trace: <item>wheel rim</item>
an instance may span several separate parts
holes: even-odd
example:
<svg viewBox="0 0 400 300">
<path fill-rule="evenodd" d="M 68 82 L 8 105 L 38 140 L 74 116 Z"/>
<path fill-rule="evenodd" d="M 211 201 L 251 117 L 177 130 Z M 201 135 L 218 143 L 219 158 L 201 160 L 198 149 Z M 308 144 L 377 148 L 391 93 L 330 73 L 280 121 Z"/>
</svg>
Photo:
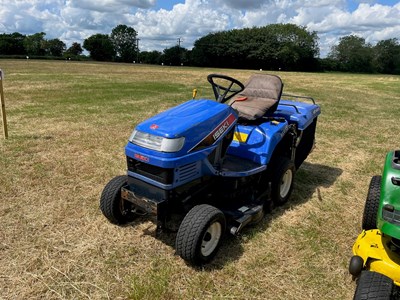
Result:
<svg viewBox="0 0 400 300">
<path fill-rule="evenodd" d="M 218 222 L 214 222 L 209 226 L 207 230 L 203 236 L 201 246 L 201 254 L 206 257 L 212 254 L 212 253 L 216 248 L 219 242 L 221 235 L 222 231 L 222 227 L 220 223 Z"/>
<path fill-rule="evenodd" d="M 280 196 L 281 198 L 285 198 L 288 194 L 290 190 L 292 182 L 293 176 L 292 170 L 290 169 L 288 169 L 284 174 L 282 177 L 280 188 Z"/>
</svg>

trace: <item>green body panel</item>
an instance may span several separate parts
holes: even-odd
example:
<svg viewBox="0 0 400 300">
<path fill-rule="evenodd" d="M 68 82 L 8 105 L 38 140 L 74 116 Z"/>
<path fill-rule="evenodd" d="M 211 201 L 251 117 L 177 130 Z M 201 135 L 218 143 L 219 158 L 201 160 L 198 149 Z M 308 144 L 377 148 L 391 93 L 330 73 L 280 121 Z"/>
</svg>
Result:
<svg viewBox="0 0 400 300">
<path fill-rule="evenodd" d="M 380 200 L 377 219 L 377 227 L 385 234 L 400 240 L 400 185 L 394 184 L 392 181 L 397 178 L 400 180 L 400 151 L 391 151 L 386 156 L 382 177 Z M 391 211 L 384 209 L 385 205 L 390 205 L 395 210 Z"/>
</svg>

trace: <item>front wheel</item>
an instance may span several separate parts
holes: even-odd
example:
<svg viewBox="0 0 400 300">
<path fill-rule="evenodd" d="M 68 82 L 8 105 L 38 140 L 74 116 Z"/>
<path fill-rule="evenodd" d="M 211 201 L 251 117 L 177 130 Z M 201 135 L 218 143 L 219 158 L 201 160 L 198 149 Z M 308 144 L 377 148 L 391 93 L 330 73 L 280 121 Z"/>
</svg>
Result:
<svg viewBox="0 0 400 300">
<path fill-rule="evenodd" d="M 100 208 L 104 216 L 112 223 L 118 225 L 123 225 L 133 221 L 135 217 L 135 213 L 133 211 L 133 204 L 121 198 L 121 188 L 127 184 L 127 176 L 116 176 L 107 183 L 102 192 L 100 200 Z"/>
<path fill-rule="evenodd" d="M 193 207 L 183 220 L 179 228 L 176 239 L 176 253 L 185 260 L 194 265 L 200 265 L 209 261 L 215 256 L 219 247 L 223 235 L 225 231 L 226 223 L 224 214 L 218 209 L 210 205 L 204 204 Z"/>
<path fill-rule="evenodd" d="M 271 194 L 274 204 L 278 206 L 285 204 L 288 200 L 290 196 L 293 189 L 293 185 L 295 172 L 295 167 L 293 161 L 285 157 L 278 157 L 278 161 L 273 170 L 271 182 Z"/>
<path fill-rule="evenodd" d="M 372 176 L 370 183 L 368 192 L 365 204 L 362 222 L 362 229 L 364 230 L 377 229 L 377 216 L 379 207 L 380 197 L 381 182 L 382 180 L 381 176 Z"/>
</svg>

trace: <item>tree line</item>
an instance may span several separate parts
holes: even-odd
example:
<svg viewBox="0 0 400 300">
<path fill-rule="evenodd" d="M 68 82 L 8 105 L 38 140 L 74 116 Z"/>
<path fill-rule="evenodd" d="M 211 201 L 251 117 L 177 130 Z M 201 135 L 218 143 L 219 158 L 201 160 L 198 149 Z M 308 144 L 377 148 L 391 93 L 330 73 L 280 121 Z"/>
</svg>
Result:
<svg viewBox="0 0 400 300">
<path fill-rule="evenodd" d="M 83 45 L 75 42 L 67 49 L 65 43 L 58 39 L 47 40 L 43 32 L 25 36 L 19 33 L 5 34 L 0 34 L 0 56 L 13 55 L 39 57 L 51 57 L 71 59 L 84 59 L 83 49 L 88 50 L 91 59 L 99 61 L 134 62 L 152 64 L 177 65 L 187 65 L 205 67 L 239 68 L 296 71 L 331 71 L 396 74 L 400 74 L 400 44 L 396 38 L 379 41 L 376 45 L 366 43 L 365 39 L 354 35 L 341 37 L 338 44 L 332 47 L 326 58 L 319 58 L 319 38 L 316 31 L 310 31 L 305 27 L 292 24 L 272 24 L 266 26 L 231 30 L 211 33 L 196 40 L 191 50 L 176 45 L 162 51 L 139 51 L 139 40 L 135 29 L 126 25 L 119 25 L 112 29 L 110 34 L 94 34 L 83 41 Z"/>
</svg>

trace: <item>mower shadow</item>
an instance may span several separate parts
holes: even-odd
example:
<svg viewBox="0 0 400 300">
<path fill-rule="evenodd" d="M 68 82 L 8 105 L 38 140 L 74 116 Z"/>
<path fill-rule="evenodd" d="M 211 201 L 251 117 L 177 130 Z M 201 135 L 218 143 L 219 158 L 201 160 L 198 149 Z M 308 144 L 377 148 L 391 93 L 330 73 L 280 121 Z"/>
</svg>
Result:
<svg viewBox="0 0 400 300">
<path fill-rule="evenodd" d="M 293 208 L 310 200 L 316 191 L 319 200 L 323 201 L 320 189 L 322 187 L 326 188 L 331 186 L 343 172 L 341 169 L 323 165 L 304 162 L 297 172 L 295 177 L 294 188 L 291 198 L 288 203 L 280 207 L 274 209 L 269 214 L 268 212 L 261 222 L 252 226 L 245 227 L 239 236 L 226 235 L 216 256 L 209 264 L 201 267 L 195 267 L 194 269 L 200 271 L 211 271 L 221 269 L 230 262 L 237 261 L 242 255 L 244 251 L 243 245 L 246 241 L 251 240 L 254 233 L 266 230 L 269 227 L 272 220 L 282 216 L 289 207 Z M 153 231 L 143 233 L 152 235 L 167 245 L 173 248 L 175 247 L 176 232 L 162 232 L 156 233 Z"/>
<path fill-rule="evenodd" d="M 270 225 L 271 221 L 283 215 L 289 207 L 293 208 L 309 201 L 316 191 L 319 200 L 323 202 L 323 199 L 320 191 L 320 187 L 327 188 L 333 185 L 338 178 L 343 172 L 341 169 L 323 165 L 304 162 L 297 172 L 295 177 L 294 186 L 294 190 L 288 203 L 280 207 L 274 208 L 271 213 L 267 213 L 263 220 L 259 223 L 253 226 L 245 227 L 239 236 L 233 236 L 229 235 L 223 242 L 219 251 L 216 257 L 210 264 L 205 266 L 200 270 L 211 271 L 217 269 L 221 269 L 225 265 L 240 258 L 243 253 L 243 243 L 252 239 L 254 233 L 266 230 Z"/>
</svg>

